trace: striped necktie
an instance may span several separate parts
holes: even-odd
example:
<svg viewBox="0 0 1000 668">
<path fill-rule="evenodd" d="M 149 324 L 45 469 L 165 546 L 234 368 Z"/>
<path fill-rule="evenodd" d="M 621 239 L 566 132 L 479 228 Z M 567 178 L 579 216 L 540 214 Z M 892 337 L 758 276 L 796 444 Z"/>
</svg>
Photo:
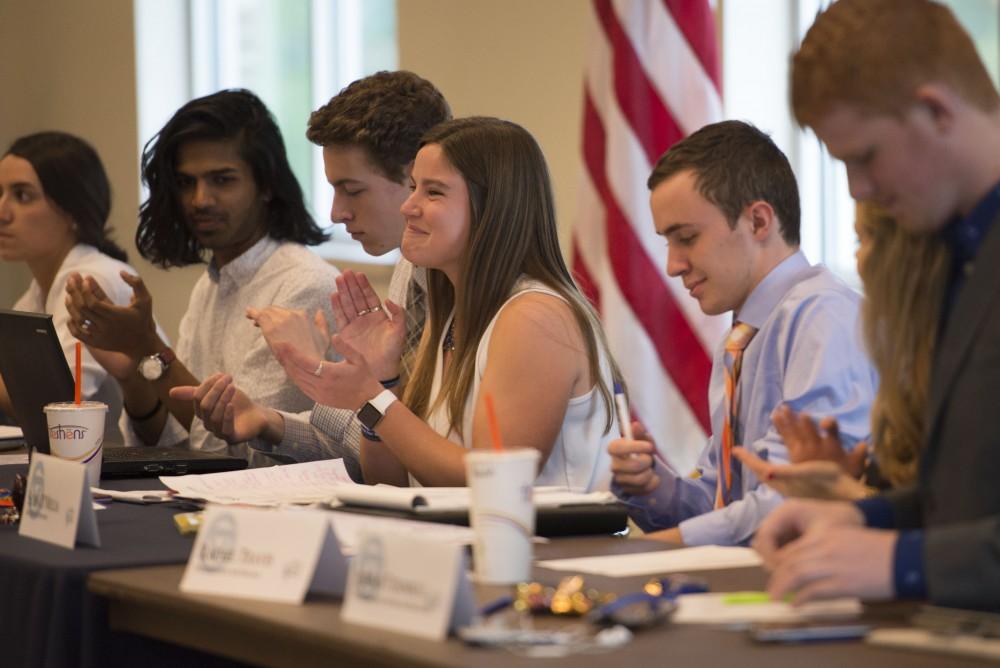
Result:
<svg viewBox="0 0 1000 668">
<path fill-rule="evenodd" d="M 726 411 L 722 437 L 721 454 L 718 468 L 715 507 L 720 509 L 732 501 L 733 471 L 732 450 L 738 439 L 738 416 L 740 396 L 739 391 L 739 383 L 744 350 L 758 330 L 744 323 L 736 323 L 725 341 L 724 364 Z"/>
<path fill-rule="evenodd" d="M 405 310 L 406 324 L 406 331 L 404 347 L 402 354 L 402 371 L 404 378 L 411 378 L 416 352 L 420 342 L 426 317 L 426 292 L 416 280 L 411 279 L 409 283 Z"/>
</svg>

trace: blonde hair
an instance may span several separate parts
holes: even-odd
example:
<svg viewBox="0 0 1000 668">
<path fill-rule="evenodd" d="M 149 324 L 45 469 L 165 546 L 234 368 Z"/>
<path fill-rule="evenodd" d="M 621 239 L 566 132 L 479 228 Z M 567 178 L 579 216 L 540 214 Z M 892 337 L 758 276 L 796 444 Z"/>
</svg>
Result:
<svg viewBox="0 0 1000 668">
<path fill-rule="evenodd" d="M 947 7 L 928 0 L 839 0 L 818 15 L 792 59 L 791 76 L 791 101 L 794 114 L 800 125 L 812 126 L 839 102 L 857 106 L 865 112 L 899 116 L 916 101 L 914 95 L 919 86 L 932 82 L 946 84 L 971 104 L 985 111 L 995 110 L 1000 104 L 1000 97 L 968 34 Z"/>
<path fill-rule="evenodd" d="M 937 236 L 912 234 L 900 227 L 892 218 L 871 204 L 859 204 L 857 210 L 858 234 L 869 238 L 870 249 L 859 268 L 866 295 L 863 307 L 864 334 L 870 357 L 882 377 L 871 411 L 873 448 L 880 472 L 895 487 L 915 479 L 920 451 L 926 437 L 928 398 L 931 379 L 931 369 L 940 321 L 940 313 L 950 266 L 950 252 Z"/>
<path fill-rule="evenodd" d="M 612 426 L 613 396 L 601 373 L 599 349 L 605 354 L 617 383 L 621 376 L 613 360 L 597 316 L 573 280 L 560 252 L 551 186 L 543 154 L 534 138 L 517 124 L 493 118 L 477 117 L 445 121 L 426 134 L 421 145 L 438 144 L 448 162 L 463 176 L 469 191 L 470 230 L 468 246 L 457 292 L 443 272 L 428 268 L 428 321 L 417 353 L 413 375 L 405 389 L 402 400 L 417 415 L 425 419 L 444 402 L 451 429 L 461 434 L 464 407 L 473 383 L 476 353 L 480 339 L 522 275 L 536 279 L 558 293 L 569 304 L 584 340 L 589 361 L 589 371 L 605 403 L 606 431 Z M 455 309 L 454 353 L 433 406 L 430 401 L 438 347 L 451 310 Z"/>
</svg>

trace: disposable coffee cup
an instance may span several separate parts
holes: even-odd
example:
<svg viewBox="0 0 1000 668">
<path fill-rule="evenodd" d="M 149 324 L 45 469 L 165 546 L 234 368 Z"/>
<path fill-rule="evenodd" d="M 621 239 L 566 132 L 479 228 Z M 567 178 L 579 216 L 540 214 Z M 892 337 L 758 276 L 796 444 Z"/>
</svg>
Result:
<svg viewBox="0 0 1000 668">
<path fill-rule="evenodd" d="M 90 485 L 97 485 L 100 479 L 105 421 L 109 406 L 101 402 L 83 401 L 78 405 L 72 402 L 47 404 L 44 409 L 47 417 L 51 455 L 64 459 L 79 462 L 86 465 Z"/>
<path fill-rule="evenodd" d="M 533 501 L 533 485 L 536 477 L 540 453 L 532 448 L 498 452 L 482 450 L 467 453 L 465 457 L 467 479 L 471 495 L 470 518 L 475 540 L 473 548 L 475 577 L 477 581 L 489 584 L 512 584 L 530 580 L 535 516 Z"/>
</svg>

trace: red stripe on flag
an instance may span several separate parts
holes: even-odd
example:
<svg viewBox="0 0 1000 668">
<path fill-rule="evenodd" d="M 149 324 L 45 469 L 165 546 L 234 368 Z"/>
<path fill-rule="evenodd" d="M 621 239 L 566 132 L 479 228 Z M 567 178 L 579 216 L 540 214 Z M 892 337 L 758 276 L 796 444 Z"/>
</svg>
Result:
<svg viewBox="0 0 1000 668">
<path fill-rule="evenodd" d="M 611 265 L 620 290 L 650 338 L 666 371 L 706 433 L 710 431 L 707 391 L 711 369 L 711 361 L 664 281 L 644 250 L 632 227 L 619 208 L 606 176 L 606 138 L 605 129 L 587 90 L 584 101 L 584 155 L 586 167 L 596 190 L 604 204 L 606 213 L 606 233 Z"/>
<path fill-rule="evenodd" d="M 601 297 L 599 287 L 590 274 L 582 255 L 579 250 L 578 245 L 574 239 L 572 246 L 572 269 L 573 277 L 581 291 L 591 303 L 596 310 L 600 313 Z"/>
<path fill-rule="evenodd" d="M 716 89 L 721 92 L 721 83 L 717 41 L 717 30 L 715 17 L 707 2 L 693 2 L 689 0 L 662 0 L 667 11 L 683 34 L 702 66 L 706 74 L 712 81 Z"/>
<path fill-rule="evenodd" d="M 655 164 L 663 152 L 684 135 L 646 75 L 639 58 L 615 14 L 610 0 L 595 0 L 594 5 L 601 24 L 612 47 L 614 84 L 616 98 L 623 113 L 640 141 L 650 163 Z M 668 67 L 669 63 L 654 63 L 650 65 Z"/>
</svg>

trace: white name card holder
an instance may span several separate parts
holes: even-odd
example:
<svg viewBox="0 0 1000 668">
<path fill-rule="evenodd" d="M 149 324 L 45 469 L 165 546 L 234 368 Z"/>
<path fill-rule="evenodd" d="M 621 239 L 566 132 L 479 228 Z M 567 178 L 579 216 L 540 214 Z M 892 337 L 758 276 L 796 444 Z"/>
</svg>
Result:
<svg viewBox="0 0 1000 668">
<path fill-rule="evenodd" d="M 35 452 L 32 457 L 19 530 L 20 535 L 72 549 L 78 544 L 100 547 L 100 539 L 87 477 L 86 464 L 62 459 Z"/>
<path fill-rule="evenodd" d="M 475 609 L 471 586 L 466 575 L 466 560 L 462 546 L 406 535 L 377 532 L 362 532 L 358 550 L 350 565 L 342 617 L 345 621 L 429 639 L 442 640 L 449 631 L 471 623 Z"/>
<path fill-rule="evenodd" d="M 282 510 L 210 506 L 206 511 L 180 585 L 182 592 L 219 595 L 296 604 L 301 604 L 309 592 L 339 596 L 343 594 L 347 571 L 347 563 L 325 512 L 308 510 Z"/>
</svg>

